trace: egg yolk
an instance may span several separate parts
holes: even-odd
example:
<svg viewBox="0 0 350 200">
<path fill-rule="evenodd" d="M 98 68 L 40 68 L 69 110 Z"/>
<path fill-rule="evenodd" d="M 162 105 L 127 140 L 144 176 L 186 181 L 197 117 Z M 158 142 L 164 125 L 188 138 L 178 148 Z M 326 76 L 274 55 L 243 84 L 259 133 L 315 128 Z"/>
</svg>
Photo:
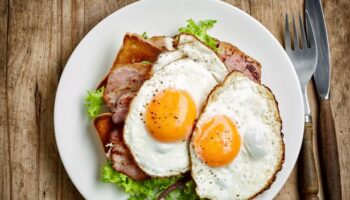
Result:
<svg viewBox="0 0 350 200">
<path fill-rule="evenodd" d="M 191 132 L 196 118 L 196 107 L 194 102 L 192 98 L 186 91 L 180 90 L 171 89 L 167 89 L 157 94 L 153 97 L 151 101 L 148 105 L 145 115 L 145 123 L 151 135 L 156 139 L 163 142 L 172 142 L 187 139 Z"/>
<path fill-rule="evenodd" d="M 236 127 L 234 123 L 226 116 L 222 115 L 219 115 L 212 118 L 203 124 L 195 130 L 194 139 L 194 144 L 195 150 L 200 159 L 204 162 L 209 166 L 214 167 L 223 166 L 230 163 L 237 155 L 240 149 L 241 144 L 241 140 Z"/>
</svg>

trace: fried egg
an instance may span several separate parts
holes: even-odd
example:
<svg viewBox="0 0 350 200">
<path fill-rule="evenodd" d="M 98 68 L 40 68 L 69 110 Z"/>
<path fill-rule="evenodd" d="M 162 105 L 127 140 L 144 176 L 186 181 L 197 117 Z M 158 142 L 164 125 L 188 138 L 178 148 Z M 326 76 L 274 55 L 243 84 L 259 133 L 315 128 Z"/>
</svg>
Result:
<svg viewBox="0 0 350 200">
<path fill-rule="evenodd" d="M 276 101 L 271 91 L 264 86 L 250 80 L 240 72 L 232 72 L 226 78 L 223 85 L 218 86 L 211 92 L 206 105 L 198 120 L 190 142 L 190 151 L 192 164 L 191 169 L 192 176 L 197 185 L 196 190 L 197 194 L 202 198 L 227 200 L 240 199 L 249 199 L 254 197 L 266 189 L 273 181 L 276 174 L 280 169 L 283 162 L 284 154 L 284 145 L 281 130 L 282 125 Z"/>
<path fill-rule="evenodd" d="M 154 72 L 158 71 L 171 62 L 175 60 L 182 59 L 187 57 L 197 63 L 211 73 L 218 82 L 222 82 L 228 73 L 228 71 L 226 67 L 219 58 L 214 51 L 209 48 L 195 37 L 195 36 L 187 34 L 179 34 L 178 39 L 177 45 L 175 51 L 170 51 L 160 54 L 158 58 L 153 67 Z"/>
<path fill-rule="evenodd" d="M 153 74 L 150 79 L 144 82 L 136 96 L 131 103 L 128 115 L 125 121 L 124 130 L 124 139 L 139 167 L 150 176 L 165 177 L 180 174 L 189 170 L 190 162 L 189 151 L 188 147 L 189 143 L 189 138 L 192 132 L 195 122 L 201 111 L 206 99 L 210 92 L 221 79 L 222 81 L 228 72 L 225 66 L 213 52 L 193 36 L 185 35 L 180 35 L 179 42 L 175 51 L 166 52 L 161 54 L 152 69 Z M 196 54 L 202 54 L 206 56 L 202 57 Z M 183 40 L 184 36 L 188 40 Z M 192 51 L 185 50 L 190 48 Z"/>
</svg>

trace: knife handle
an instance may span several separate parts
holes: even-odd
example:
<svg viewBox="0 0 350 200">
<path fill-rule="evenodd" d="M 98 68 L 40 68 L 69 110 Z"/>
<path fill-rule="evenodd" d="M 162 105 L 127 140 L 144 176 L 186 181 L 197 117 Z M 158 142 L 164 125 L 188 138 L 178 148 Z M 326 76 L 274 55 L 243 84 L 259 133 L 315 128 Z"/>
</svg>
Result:
<svg viewBox="0 0 350 200">
<path fill-rule="evenodd" d="M 338 200 L 342 199 L 341 184 L 340 172 L 339 157 L 335 129 L 333 117 L 329 99 L 320 100 L 319 117 L 319 135 L 318 139 L 320 152 L 320 163 L 321 171 L 323 182 L 324 189 L 325 199 L 334 200 Z"/>
<path fill-rule="evenodd" d="M 305 122 L 304 129 L 304 134 L 300 159 L 300 165 L 299 165 L 301 172 L 299 179 L 302 193 L 302 199 L 307 200 L 317 200 L 319 199 L 317 195 L 319 190 L 318 183 L 318 179 L 315 162 L 313 150 L 313 127 L 312 122 Z"/>
</svg>

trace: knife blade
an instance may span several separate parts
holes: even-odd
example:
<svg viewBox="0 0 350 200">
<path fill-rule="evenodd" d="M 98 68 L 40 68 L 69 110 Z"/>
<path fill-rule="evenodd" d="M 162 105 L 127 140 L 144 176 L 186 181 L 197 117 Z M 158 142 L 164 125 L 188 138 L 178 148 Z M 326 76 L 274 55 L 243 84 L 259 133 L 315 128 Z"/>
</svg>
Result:
<svg viewBox="0 0 350 200">
<path fill-rule="evenodd" d="M 305 8 L 309 13 L 310 17 L 315 29 L 316 46 L 318 51 L 318 56 L 316 70 L 314 74 L 314 80 L 318 94 L 320 98 L 319 105 L 319 112 L 318 129 L 319 133 L 318 138 L 318 143 L 320 151 L 320 165 L 324 191 L 325 199 L 335 200 L 342 199 L 339 157 L 335 128 L 330 101 L 330 76 L 331 70 L 329 49 L 327 32 L 321 2 L 320 0 L 305 0 Z"/>
<path fill-rule="evenodd" d="M 321 99 L 328 99 L 330 90 L 330 57 L 328 41 L 328 37 L 325 23 L 323 11 L 322 6 L 320 0 L 306 0 L 305 5 L 305 9 L 308 10 L 311 20 L 315 28 L 315 37 L 317 45 L 318 51 L 317 67 L 314 76 L 315 83 L 318 94 Z"/>
</svg>

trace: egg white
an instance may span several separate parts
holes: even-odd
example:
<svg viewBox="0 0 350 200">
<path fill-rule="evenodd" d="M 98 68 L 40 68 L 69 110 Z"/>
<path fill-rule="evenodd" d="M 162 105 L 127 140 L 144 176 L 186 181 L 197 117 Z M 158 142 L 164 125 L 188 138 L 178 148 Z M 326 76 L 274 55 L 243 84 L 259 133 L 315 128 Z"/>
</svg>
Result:
<svg viewBox="0 0 350 200">
<path fill-rule="evenodd" d="M 214 51 L 209 48 L 195 37 L 195 36 L 187 34 L 182 34 L 178 36 L 178 44 L 177 42 L 176 50 L 167 52 L 160 54 L 152 69 L 154 73 L 158 71 L 171 62 L 179 59 L 188 58 L 199 64 L 203 68 L 210 72 L 218 82 L 222 82 L 228 73 L 226 66 L 224 64 L 219 58 Z"/>
<path fill-rule="evenodd" d="M 204 68 L 211 72 L 215 79 L 220 83 L 223 81 L 228 73 L 228 71 L 226 67 L 222 62 L 215 52 L 200 41 L 195 37 L 193 35 L 185 34 L 181 34 L 180 36 L 179 34 L 178 44 L 177 48 L 181 51 L 183 51 L 185 55 L 196 62 L 200 63 Z"/>
<path fill-rule="evenodd" d="M 197 186 L 196 191 L 201 198 L 226 200 L 241 199 L 249 199 L 265 189 L 273 180 L 273 178 L 282 165 L 284 153 L 284 148 L 281 130 L 282 125 L 278 110 L 277 104 L 272 93 L 265 87 L 250 80 L 242 74 L 238 72 L 232 72 L 225 80 L 223 86 L 217 87 L 211 94 L 205 107 L 203 112 L 199 118 L 196 126 L 199 127 L 205 122 L 217 115 L 225 115 L 233 121 L 238 129 L 239 134 L 241 138 L 241 144 L 240 151 L 237 156 L 232 162 L 225 166 L 217 167 L 211 167 L 205 164 L 199 157 L 195 151 L 193 142 L 191 140 L 190 150 L 192 165 L 191 169 L 192 176 Z"/>
</svg>

